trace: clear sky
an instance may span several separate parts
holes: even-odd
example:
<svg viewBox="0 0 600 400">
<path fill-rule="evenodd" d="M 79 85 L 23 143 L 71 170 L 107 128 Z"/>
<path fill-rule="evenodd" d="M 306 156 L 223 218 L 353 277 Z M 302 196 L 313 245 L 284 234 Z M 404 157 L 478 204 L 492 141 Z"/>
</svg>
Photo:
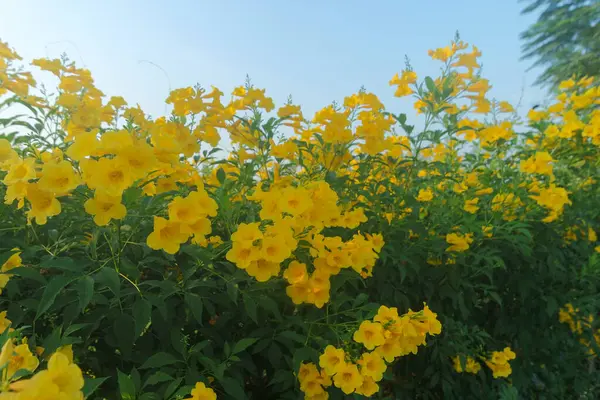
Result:
<svg viewBox="0 0 600 400">
<path fill-rule="evenodd" d="M 493 84 L 492 97 L 517 103 L 523 93 L 522 110 L 526 110 L 544 97 L 544 90 L 531 86 L 537 75 L 535 70 L 527 72 L 528 62 L 519 62 L 520 44 L 518 34 L 534 21 L 534 16 L 520 16 L 522 3 L 516 0 L 433 0 L 293 1 L 289 0 L 213 1 L 104 0 L 100 1 L 1 0 L 0 38 L 16 48 L 25 59 L 47 56 L 54 58 L 65 52 L 73 59 L 91 70 L 99 88 L 109 95 L 123 95 L 130 104 L 138 103 L 154 117 L 165 112 L 164 100 L 170 89 L 199 83 L 206 87 L 214 84 L 227 94 L 249 74 L 256 87 L 264 88 L 279 106 L 292 94 L 295 104 L 301 104 L 307 116 L 324 106 L 356 91 L 363 85 L 382 99 L 390 111 L 413 113 L 410 101 L 392 98 L 393 89 L 388 86 L 389 79 L 404 67 L 404 58 L 407 54 L 420 77 L 438 72 L 439 64 L 428 57 L 426 50 L 448 44 L 458 29 L 463 40 L 477 45 L 482 52 L 483 74 Z M 151 61 L 166 71 L 168 79 L 161 70 L 141 60 Z"/>
</svg>

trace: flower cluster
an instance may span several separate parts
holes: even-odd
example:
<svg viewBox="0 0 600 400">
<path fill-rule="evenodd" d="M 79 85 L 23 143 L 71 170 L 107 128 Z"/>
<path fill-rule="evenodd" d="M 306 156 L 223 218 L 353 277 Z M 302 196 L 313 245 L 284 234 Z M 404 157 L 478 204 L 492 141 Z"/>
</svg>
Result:
<svg viewBox="0 0 600 400">
<path fill-rule="evenodd" d="M 512 373 L 512 370 L 509 361 L 516 358 L 516 354 L 507 346 L 502 352 L 496 351 L 492 352 L 491 357 L 485 361 L 486 365 L 489 367 L 492 372 L 494 378 L 507 377 Z"/>
<path fill-rule="evenodd" d="M 464 372 L 476 375 L 481 369 L 481 364 L 472 357 L 468 356 L 465 358 L 458 355 L 452 358 L 454 368 L 456 372 L 460 373 Z M 462 367 L 464 362 L 464 368 Z"/>
<path fill-rule="evenodd" d="M 59 348 L 48 360 L 46 369 L 39 371 L 29 379 L 20 379 L 24 373 L 29 374 L 34 373 L 40 363 L 38 358 L 32 352 L 26 338 L 21 339 L 21 344 L 15 344 L 15 339 L 10 334 L 4 344 L 0 353 L 0 399 L 15 399 L 32 400 L 44 398 L 49 399 L 79 400 L 83 398 L 82 390 L 84 383 L 83 374 L 79 367 L 73 363 L 73 354 L 70 346 Z M 0 319 L 0 335 L 6 330 L 10 323 L 5 317 L 5 311 Z M 39 347 L 35 350 L 39 354 L 44 353 L 44 348 Z"/>
<path fill-rule="evenodd" d="M 324 390 L 332 384 L 341 389 L 346 395 L 354 393 L 369 397 L 378 392 L 379 388 L 378 382 L 382 380 L 388 364 L 393 362 L 397 358 L 411 353 L 416 354 L 418 346 L 425 344 L 427 334 L 434 335 L 441 333 L 441 323 L 437 320 L 437 316 L 425 305 L 422 311 L 416 312 L 410 310 L 400 317 L 396 307 L 381 306 L 372 321 L 363 321 L 353 335 L 353 341 L 361 345 L 368 351 L 363 351 L 362 348 L 347 351 L 329 344 L 319 358 L 320 373 L 315 364 L 310 363 L 302 365 L 298 373 L 301 389 L 305 394 L 305 399 L 328 399 L 328 393 Z"/>
<path fill-rule="evenodd" d="M 568 324 L 570 329 L 578 338 L 580 343 L 584 345 L 588 350 L 588 354 L 592 355 L 596 355 L 596 351 L 593 347 L 591 341 L 586 336 L 591 336 L 597 347 L 600 347 L 600 328 L 596 328 L 594 332 L 593 327 L 595 319 L 593 315 L 590 314 L 585 317 L 580 316 L 580 309 L 574 307 L 571 303 L 567 303 L 564 307 L 559 310 L 559 322 Z"/>
</svg>

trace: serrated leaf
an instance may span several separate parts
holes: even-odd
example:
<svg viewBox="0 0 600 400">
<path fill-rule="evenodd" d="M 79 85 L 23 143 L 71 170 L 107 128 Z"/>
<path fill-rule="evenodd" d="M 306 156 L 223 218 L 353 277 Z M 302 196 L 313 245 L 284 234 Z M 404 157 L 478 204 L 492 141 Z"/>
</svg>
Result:
<svg viewBox="0 0 600 400">
<path fill-rule="evenodd" d="M 94 392 L 102 383 L 108 379 L 108 377 L 104 377 L 102 378 L 84 378 L 84 385 L 82 389 L 83 394 L 85 399 L 86 398 L 90 396 L 90 395 L 94 393 Z"/>
<path fill-rule="evenodd" d="M 223 168 L 219 168 L 217 171 L 216 176 L 219 183 L 222 184 L 225 182 L 226 178 L 226 174 Z"/>
<path fill-rule="evenodd" d="M 225 392 L 237 400 L 242 400 L 246 399 L 245 393 L 240 383 L 236 380 L 232 378 L 227 377 L 220 380 L 222 381 Z"/>
<path fill-rule="evenodd" d="M 189 309 L 196 320 L 200 325 L 203 325 L 202 316 L 203 318 L 203 302 L 201 297 L 195 294 L 191 293 L 185 293 L 184 299 L 188 309 Z"/>
<path fill-rule="evenodd" d="M 117 369 L 118 379 L 119 392 L 122 400 L 131 400 L 135 399 L 135 385 L 132 378 Z"/>
<path fill-rule="evenodd" d="M 236 285 L 229 283 L 227 285 L 227 293 L 230 299 L 236 304 L 237 304 L 237 302 L 239 291 Z"/>
<path fill-rule="evenodd" d="M 165 391 L 164 396 L 164 400 L 169 399 L 181 384 L 183 380 L 183 378 L 178 378 L 169 384 L 169 385 Z"/>
<path fill-rule="evenodd" d="M 49 282 L 45 289 L 43 293 L 36 313 L 35 320 L 36 320 L 41 316 L 53 305 L 57 295 L 62 290 L 70 283 L 76 278 L 64 276 L 56 276 Z"/>
<path fill-rule="evenodd" d="M 164 372 L 160 371 L 157 371 L 147 379 L 145 383 L 144 382 L 144 387 L 147 385 L 153 385 L 164 382 L 170 381 L 174 380 L 172 379 L 174 378 Z"/>
<path fill-rule="evenodd" d="M 231 355 L 232 354 L 236 354 L 245 350 L 252 345 L 258 341 L 258 339 L 256 338 L 246 338 L 239 340 L 233 347 Z"/>
<path fill-rule="evenodd" d="M 150 303 L 144 299 L 140 298 L 133 304 L 132 310 L 135 326 L 135 330 L 134 339 L 136 339 L 140 336 L 151 321 L 151 312 L 152 308 Z"/>
<path fill-rule="evenodd" d="M 79 307 L 81 311 L 85 310 L 92 298 L 94 293 L 94 281 L 92 277 L 88 276 L 84 276 L 77 284 L 76 288 L 78 295 Z"/>
<path fill-rule="evenodd" d="M 279 334 L 280 337 L 282 337 L 293 340 L 299 343 L 304 344 L 306 340 L 306 338 L 294 332 L 290 331 L 284 331 Z"/>
<path fill-rule="evenodd" d="M 140 369 L 155 368 L 159 368 L 166 365 L 170 365 L 179 362 L 172 354 L 164 352 L 160 352 L 153 355 L 146 360 L 140 368 Z"/>
<path fill-rule="evenodd" d="M 243 296 L 243 300 L 245 309 L 248 315 L 254 322 L 258 324 L 257 311 L 257 306 L 255 301 L 249 296 Z"/>
<path fill-rule="evenodd" d="M 102 283 L 108 287 L 113 293 L 115 297 L 119 297 L 120 293 L 120 279 L 118 274 L 116 270 L 112 268 L 107 267 L 103 267 L 97 275 L 96 280 Z"/>
<path fill-rule="evenodd" d="M 45 285 L 47 284 L 47 280 L 40 274 L 38 270 L 30 267 L 20 266 L 22 267 L 17 267 L 10 270 L 10 274 L 20 276 L 24 278 L 33 280 Z"/>
</svg>

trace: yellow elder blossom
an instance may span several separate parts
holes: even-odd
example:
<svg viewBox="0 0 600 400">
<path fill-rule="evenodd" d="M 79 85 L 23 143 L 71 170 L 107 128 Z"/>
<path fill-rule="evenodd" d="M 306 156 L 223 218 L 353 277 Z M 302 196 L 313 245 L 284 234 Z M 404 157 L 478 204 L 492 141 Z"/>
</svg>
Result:
<svg viewBox="0 0 600 400">
<path fill-rule="evenodd" d="M 328 345 L 325 349 L 323 354 L 319 358 L 319 366 L 324 370 L 327 375 L 332 376 L 341 371 L 346 364 L 345 357 L 345 353 L 343 349 L 338 349 L 332 345 Z"/>
<path fill-rule="evenodd" d="M 121 196 L 111 196 L 101 192 L 96 192 L 94 197 L 87 200 L 84 204 L 84 208 L 87 213 L 94 216 L 94 222 L 99 226 L 105 226 L 113 219 L 119 220 L 124 218 L 127 211 L 125 207 L 121 202 Z"/>
<path fill-rule="evenodd" d="M 348 363 L 343 366 L 334 377 L 333 381 L 336 387 L 340 388 L 346 395 L 353 393 L 354 391 L 362 386 L 364 378 L 360 373 L 356 365 L 351 363 Z"/>
<path fill-rule="evenodd" d="M 360 326 L 358 330 L 354 333 L 353 338 L 355 342 L 362 343 L 368 350 L 372 350 L 376 347 L 382 345 L 385 341 L 385 337 L 383 333 L 383 327 L 380 323 L 368 321 L 363 321 Z"/>
<path fill-rule="evenodd" d="M 216 394 L 213 389 L 208 387 L 202 382 L 197 382 L 194 387 L 191 391 L 191 397 L 184 399 L 187 400 L 216 400 L 217 398 Z"/>
<path fill-rule="evenodd" d="M 161 249 L 170 254 L 174 254 L 178 252 L 181 244 L 187 241 L 189 237 L 189 233 L 182 232 L 182 223 L 170 221 L 162 217 L 154 216 L 154 231 L 147 237 L 147 243 L 150 248 L 157 250 Z"/>
<path fill-rule="evenodd" d="M 477 374 L 481 369 L 481 364 L 471 357 L 470 356 L 466 357 L 465 365 L 464 370 L 461 363 L 461 357 L 457 355 L 453 359 L 452 357 L 453 362 L 453 366 L 456 372 L 460 373 L 465 372 L 473 374 Z"/>
<path fill-rule="evenodd" d="M 461 252 L 465 251 L 469 249 L 470 245 L 473 241 L 471 233 L 467 234 L 454 233 L 450 233 L 446 235 L 446 242 L 451 245 L 445 250 L 448 252 Z"/>
<path fill-rule="evenodd" d="M 82 372 L 78 366 L 69 362 L 68 358 L 63 354 L 59 353 L 54 353 L 48 362 L 47 369 L 36 373 L 32 378 L 15 382 L 10 385 L 11 392 L 5 393 L 2 395 L 16 395 L 18 399 L 55 400 L 53 399 L 70 400 L 81 400 L 83 396 L 82 390 L 84 383 Z"/>
<path fill-rule="evenodd" d="M 515 353 L 507 346 L 502 352 L 494 351 L 491 356 L 491 358 L 485 361 L 486 365 L 492 370 L 493 376 L 495 378 L 508 377 L 512 372 L 511 365 L 510 367 L 509 361 L 515 359 L 516 357 Z"/>
<path fill-rule="evenodd" d="M 429 188 L 425 189 L 420 189 L 417 197 L 417 201 L 422 202 L 428 202 L 432 200 L 433 198 L 433 191 Z"/>
</svg>

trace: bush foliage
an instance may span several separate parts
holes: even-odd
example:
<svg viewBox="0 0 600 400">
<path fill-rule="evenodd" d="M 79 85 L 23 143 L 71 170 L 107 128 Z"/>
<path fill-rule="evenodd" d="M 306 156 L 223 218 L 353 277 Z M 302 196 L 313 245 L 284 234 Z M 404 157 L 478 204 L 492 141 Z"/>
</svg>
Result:
<svg viewBox="0 0 600 400">
<path fill-rule="evenodd" d="M 333 399 L 371 397 L 386 399 L 598 398 L 598 385 L 600 252 L 596 234 L 600 221 L 600 88 L 593 78 L 563 81 L 554 103 L 520 118 L 509 103 L 489 99 L 490 83 L 481 76 L 478 49 L 457 41 L 429 53 L 441 66 L 440 77 L 420 80 L 409 65 L 390 81 L 397 97 L 412 96 L 420 124 L 410 125 L 406 115 L 392 112 L 373 94 L 362 90 L 305 118 L 300 107 L 289 102 L 277 108 L 265 92 L 248 84 L 236 88 L 226 102 L 221 91 L 197 86 L 174 90 L 165 101 L 172 106 L 172 115 L 153 119 L 120 97 L 107 97 L 95 86 L 90 72 L 65 59 L 33 59 L 37 73 L 57 83 L 53 91 L 38 85 L 16 52 L 0 41 L 0 195 L 6 200 L 0 207 L 0 288 L 1 399 L 77 398 L 168 399 Z M 232 150 L 226 154 L 218 147 L 222 135 L 229 138 Z"/>
</svg>

